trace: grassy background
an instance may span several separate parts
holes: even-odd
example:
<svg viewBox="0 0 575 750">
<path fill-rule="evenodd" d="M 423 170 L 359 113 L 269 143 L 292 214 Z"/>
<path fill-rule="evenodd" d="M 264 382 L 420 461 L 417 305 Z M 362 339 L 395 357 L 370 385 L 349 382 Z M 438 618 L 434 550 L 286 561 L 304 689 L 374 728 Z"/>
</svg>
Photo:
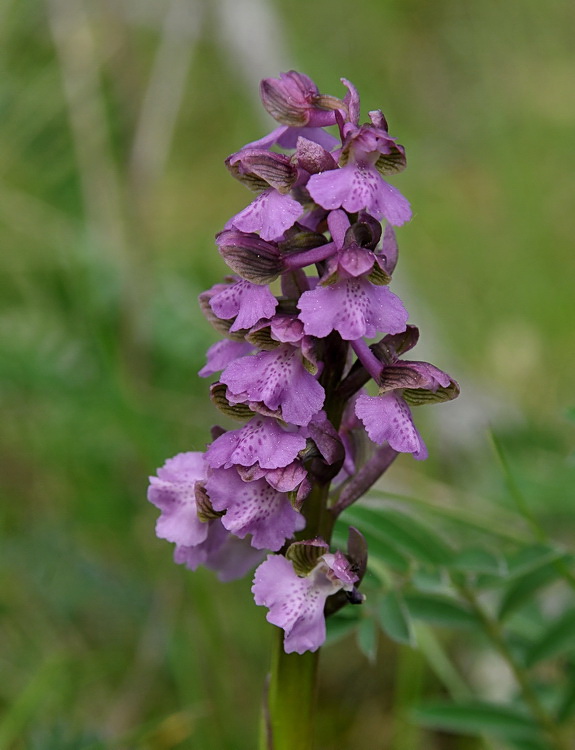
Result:
<svg viewBox="0 0 575 750">
<path fill-rule="evenodd" d="M 227 174 L 222 159 L 269 128 L 256 107 L 257 79 L 292 67 L 307 72 L 326 93 L 341 94 L 340 75 L 356 83 L 366 110 L 381 107 L 407 150 L 410 168 L 395 181 L 412 202 L 415 220 L 398 233 L 402 255 L 396 278 L 425 342 L 420 353 L 461 378 L 462 399 L 420 419 L 433 458 L 421 466 L 405 456 L 389 476 L 393 486 L 479 504 L 484 496 L 509 505 L 505 481 L 485 439 L 487 422 L 499 433 L 524 496 L 549 529 L 568 540 L 574 471 L 567 409 L 572 406 L 575 152 L 575 90 L 572 84 L 574 5 L 556 0 L 517 3 L 403 0 L 370 0 L 353 6 L 340 0 L 237 2 L 239 21 L 224 2 L 76 0 L 4 0 L 0 5 L 0 338 L 2 495 L 0 565 L 0 748 L 252 749 L 270 636 L 263 611 L 250 603 L 249 580 L 220 587 L 210 573 L 193 574 L 172 565 L 169 547 L 153 537 L 155 510 L 145 502 L 146 477 L 178 450 L 202 450 L 215 415 L 196 372 L 214 335 L 199 314 L 195 298 L 224 272 L 212 238 L 230 215 L 244 206 L 248 195 Z M 438 689 L 418 655 L 382 642 L 377 665 L 368 665 L 351 640 L 325 650 L 322 684 L 321 748 L 472 748 L 474 742 L 405 729 L 402 710 L 410 698 Z"/>
</svg>

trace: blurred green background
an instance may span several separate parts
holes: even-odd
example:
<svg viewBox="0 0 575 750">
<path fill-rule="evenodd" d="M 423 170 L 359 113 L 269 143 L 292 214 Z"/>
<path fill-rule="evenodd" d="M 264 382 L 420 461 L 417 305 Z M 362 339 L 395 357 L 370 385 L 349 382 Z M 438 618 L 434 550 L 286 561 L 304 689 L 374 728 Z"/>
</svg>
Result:
<svg viewBox="0 0 575 750">
<path fill-rule="evenodd" d="M 197 294 L 221 278 L 224 270 L 212 237 L 250 197 L 223 167 L 224 157 L 272 128 L 257 103 L 257 81 L 294 67 L 314 78 L 323 92 L 342 96 L 341 75 L 354 82 L 362 95 L 363 113 L 381 107 L 408 154 L 409 169 L 394 181 L 414 205 L 414 220 L 398 232 L 401 255 L 395 281 L 423 334 L 418 353 L 460 378 L 463 393 L 459 401 L 417 415 L 433 458 L 421 465 L 404 456 L 388 475 L 392 487 L 481 509 L 483 501 L 510 504 L 505 478 L 489 446 L 488 427 L 498 433 L 521 491 L 549 531 L 568 542 L 575 474 L 568 409 L 573 406 L 575 179 L 575 4 L 561 1 L 371 0 L 353 4 L 339 0 L 1 0 L 0 5 L 0 343 L 2 483 L 0 569 L 0 750 L 102 748 L 252 750 L 271 633 L 249 593 L 249 580 L 221 586 L 209 572 L 191 573 L 172 564 L 170 546 L 154 537 L 156 510 L 145 501 L 147 476 L 178 451 L 203 449 L 217 416 L 207 397 L 208 384 L 195 376 L 215 335 L 198 312 Z M 473 741 L 434 733 L 402 735 L 397 707 L 403 700 L 439 689 L 417 654 L 380 642 L 379 660 L 370 666 L 350 638 L 325 649 L 321 687 L 321 749 L 403 750 L 476 747 Z"/>
</svg>

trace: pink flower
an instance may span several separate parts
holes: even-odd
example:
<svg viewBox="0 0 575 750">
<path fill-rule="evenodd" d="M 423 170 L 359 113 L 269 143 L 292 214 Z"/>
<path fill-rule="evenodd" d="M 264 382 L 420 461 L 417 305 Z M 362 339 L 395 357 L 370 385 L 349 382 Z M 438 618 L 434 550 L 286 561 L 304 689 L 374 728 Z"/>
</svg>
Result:
<svg viewBox="0 0 575 750">
<path fill-rule="evenodd" d="M 307 651 L 316 651 L 324 642 L 326 634 L 324 607 L 327 597 L 341 590 L 351 591 L 358 579 L 344 555 L 338 551 L 334 554 L 328 552 L 328 546 L 319 539 L 314 543 L 324 548 L 326 552 L 319 559 L 315 567 L 306 576 L 298 576 L 291 561 L 280 555 L 271 555 L 256 569 L 252 590 L 256 604 L 268 607 L 269 611 L 266 618 L 269 622 L 284 629 L 284 650 L 288 653 L 295 652 L 301 654 Z"/>
<path fill-rule="evenodd" d="M 243 357 L 230 363 L 221 376 L 221 382 L 228 386 L 228 399 L 234 403 L 247 403 L 256 412 L 258 402 L 262 402 L 269 410 L 278 411 L 284 421 L 300 426 L 307 425 L 314 415 L 318 413 L 323 405 L 325 395 L 324 390 L 313 375 L 305 368 L 300 348 L 288 344 L 283 344 L 271 351 L 263 351 L 253 356 Z"/>
<path fill-rule="evenodd" d="M 199 452 L 179 453 L 167 461 L 150 480 L 148 499 L 162 511 L 156 526 L 157 536 L 176 544 L 174 555 L 175 562 L 194 570 L 203 565 L 217 572 L 220 580 L 230 580 L 241 577 L 257 564 L 260 558 L 249 544 L 249 540 L 240 542 L 232 538 L 218 517 L 208 521 L 199 520 L 196 498 L 196 485 L 205 480 L 206 467 L 203 454 Z"/>
</svg>

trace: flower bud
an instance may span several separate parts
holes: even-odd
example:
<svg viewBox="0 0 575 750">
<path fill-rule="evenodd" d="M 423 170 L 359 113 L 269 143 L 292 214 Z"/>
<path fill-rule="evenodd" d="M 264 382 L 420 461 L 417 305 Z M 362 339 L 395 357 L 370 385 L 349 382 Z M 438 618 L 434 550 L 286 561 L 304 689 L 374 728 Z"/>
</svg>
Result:
<svg viewBox="0 0 575 750">
<path fill-rule="evenodd" d="M 284 269 L 283 259 L 277 246 L 263 240 L 255 234 L 242 232 L 238 230 L 224 230 L 217 235 L 216 240 L 221 254 L 227 264 L 243 278 L 259 285 L 266 285 L 277 279 Z"/>
<path fill-rule="evenodd" d="M 247 404 L 240 403 L 232 404 L 226 396 L 227 387 L 224 383 L 217 382 L 210 387 L 210 398 L 214 404 L 223 414 L 236 420 L 243 421 L 252 418 L 254 414 Z"/>
<path fill-rule="evenodd" d="M 201 293 L 198 298 L 200 308 L 207 321 L 213 326 L 216 331 L 233 340 L 238 341 L 243 341 L 245 332 L 240 329 L 230 333 L 230 329 L 234 322 L 234 319 L 220 319 L 214 312 L 210 304 L 210 300 L 218 290 L 216 287 Z M 216 285 L 220 288 L 225 288 L 226 285 Z"/>
<path fill-rule="evenodd" d="M 311 174 L 315 174 L 330 170 L 337 169 L 337 164 L 332 155 L 319 144 L 300 136 L 297 141 L 296 154 L 297 161 L 300 167 L 301 167 Z"/>
<path fill-rule="evenodd" d="M 266 150 L 258 149 L 244 149 L 228 157 L 225 162 L 228 169 L 233 176 L 252 190 L 259 193 L 271 186 L 283 194 L 288 193 L 297 179 L 297 169 L 287 156 Z"/>
<path fill-rule="evenodd" d="M 302 127 L 306 126 L 319 127 L 335 124 L 335 115 L 333 111 L 343 107 L 343 102 L 333 97 L 321 95 L 315 83 L 308 77 L 292 70 L 287 73 L 281 73 L 279 79 L 269 78 L 262 80 L 260 86 L 260 93 L 263 105 L 269 114 L 277 121 L 284 125 L 292 127 Z"/>
</svg>

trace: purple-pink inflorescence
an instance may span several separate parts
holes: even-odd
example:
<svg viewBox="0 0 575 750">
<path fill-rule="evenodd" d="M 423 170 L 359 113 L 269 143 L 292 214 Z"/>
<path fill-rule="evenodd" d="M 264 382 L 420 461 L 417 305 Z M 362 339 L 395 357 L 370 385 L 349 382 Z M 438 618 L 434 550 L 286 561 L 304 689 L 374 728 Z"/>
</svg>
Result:
<svg viewBox="0 0 575 750">
<path fill-rule="evenodd" d="M 367 561 L 357 530 L 352 530 L 347 554 L 328 549 L 333 524 L 342 509 L 365 492 L 401 451 L 423 459 L 428 453 L 411 415 L 410 406 L 448 400 L 458 395 L 458 386 L 446 373 L 427 363 L 399 359 L 416 344 L 418 335 L 401 300 L 388 287 L 398 258 L 394 228 L 411 219 L 410 203 L 385 179 L 406 167 L 405 151 L 388 132 L 388 125 L 381 111 L 369 112 L 369 122 L 360 125 L 360 101 L 354 85 L 342 78 L 347 91 L 343 98 L 323 95 L 309 77 L 293 71 L 261 82 L 262 103 L 280 125 L 270 134 L 246 146 L 225 161 L 230 173 L 256 194 L 251 204 L 230 219 L 215 241 L 232 274 L 199 297 L 202 311 L 224 338 L 209 349 L 202 377 L 222 373 L 211 389 L 212 400 L 224 414 L 244 422 L 238 429 L 213 428 L 213 440 L 204 452 L 181 453 L 168 461 L 150 481 L 148 499 L 162 511 L 156 527 L 158 536 L 176 544 L 175 560 L 194 570 L 201 564 L 217 571 L 222 581 L 240 577 L 258 565 L 252 589 L 256 603 L 269 608 L 267 619 L 284 630 L 285 652 L 317 651 L 325 639 L 324 607 L 334 597 L 330 610 L 363 600 L 357 589 Z M 371 452 L 354 450 L 366 432 L 371 442 Z M 375 384 L 376 396 L 363 390 L 370 380 Z M 338 492 L 330 497 L 332 483 Z"/>
</svg>

